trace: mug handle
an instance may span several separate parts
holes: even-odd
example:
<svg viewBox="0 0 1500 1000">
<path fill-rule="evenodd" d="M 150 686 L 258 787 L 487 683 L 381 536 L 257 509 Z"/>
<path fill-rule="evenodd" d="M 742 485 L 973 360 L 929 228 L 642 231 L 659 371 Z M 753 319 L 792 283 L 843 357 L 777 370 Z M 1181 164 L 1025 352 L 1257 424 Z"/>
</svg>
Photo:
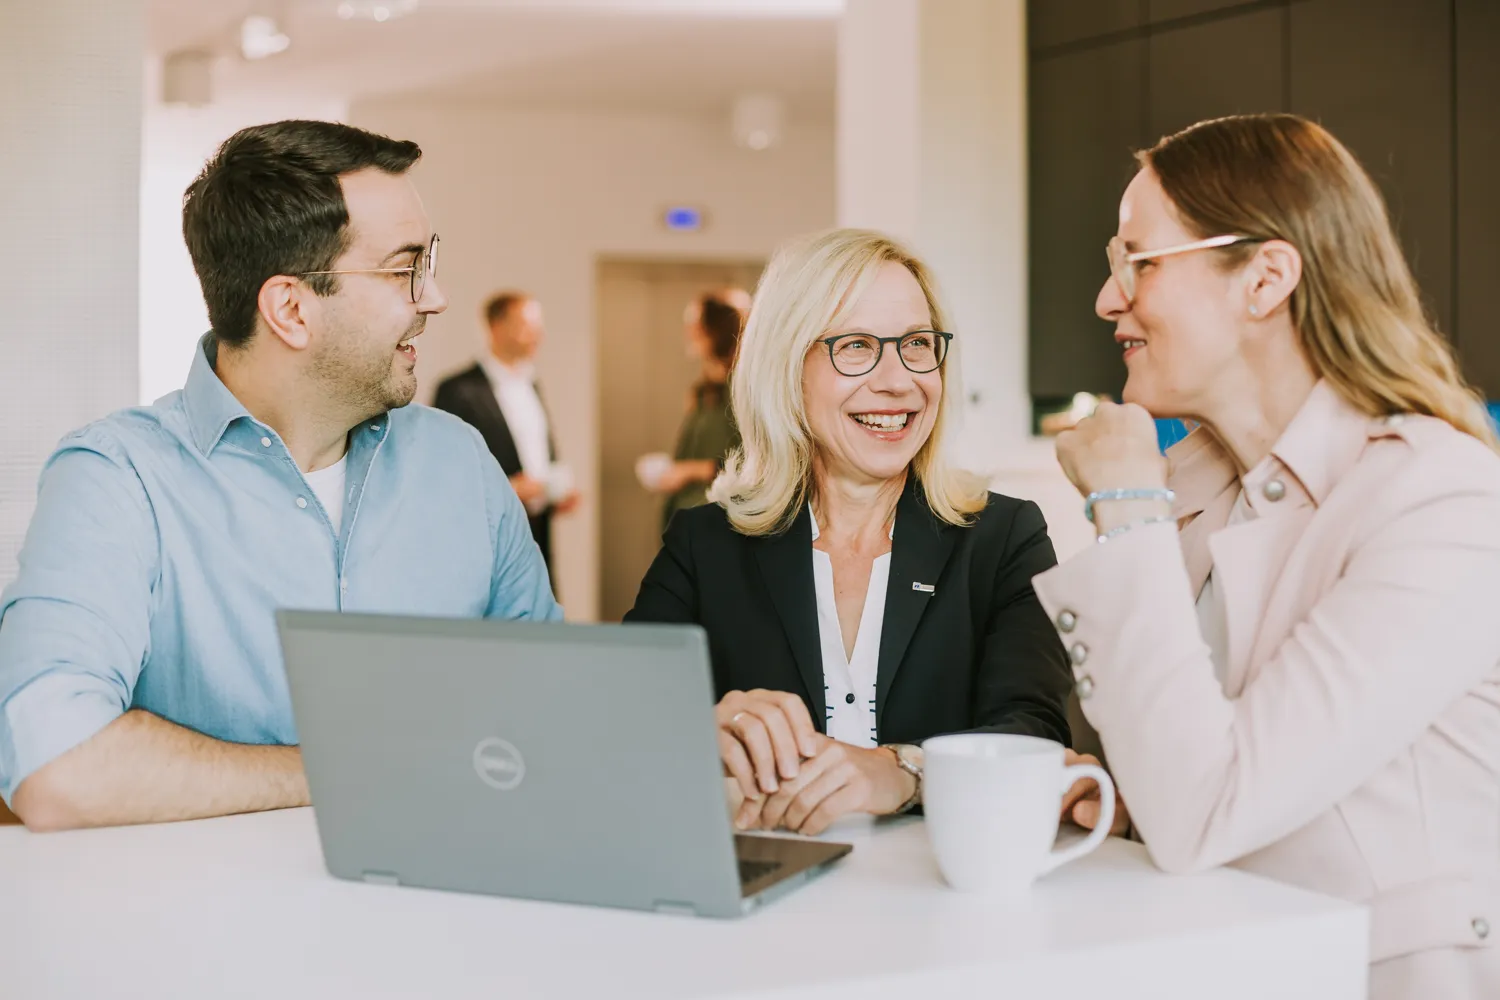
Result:
<svg viewBox="0 0 1500 1000">
<path fill-rule="evenodd" d="M 1092 832 L 1083 840 L 1067 848 L 1051 852 L 1040 874 L 1044 874 L 1092 852 L 1109 836 L 1115 813 L 1115 790 L 1112 779 L 1102 767 L 1090 764 L 1066 766 L 1063 771 L 1062 794 L 1066 793 L 1078 779 L 1092 778 L 1098 783 L 1101 793 L 1101 807 L 1099 821 Z"/>
</svg>

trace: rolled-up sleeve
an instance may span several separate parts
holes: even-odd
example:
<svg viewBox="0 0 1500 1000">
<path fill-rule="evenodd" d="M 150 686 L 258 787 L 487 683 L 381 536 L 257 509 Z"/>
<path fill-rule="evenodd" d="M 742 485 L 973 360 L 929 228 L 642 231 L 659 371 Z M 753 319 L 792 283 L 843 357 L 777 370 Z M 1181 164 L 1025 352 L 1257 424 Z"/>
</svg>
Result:
<svg viewBox="0 0 1500 1000">
<path fill-rule="evenodd" d="M 498 464 L 488 450 L 478 432 L 469 428 L 477 459 L 483 469 L 486 505 L 494 551 L 490 604 L 485 617 L 506 619 L 562 620 L 564 612 L 554 595 L 547 566 L 533 537 L 525 509 Z"/>
<path fill-rule="evenodd" d="M 159 539 L 148 499 L 134 470 L 95 432 L 85 431 L 64 441 L 42 472 L 36 509 L 19 560 L 19 574 L 0 600 L 0 793 L 9 804 L 17 785 L 40 767 L 94 735 L 127 710 L 149 646 L 151 604 L 159 569 Z"/>
</svg>

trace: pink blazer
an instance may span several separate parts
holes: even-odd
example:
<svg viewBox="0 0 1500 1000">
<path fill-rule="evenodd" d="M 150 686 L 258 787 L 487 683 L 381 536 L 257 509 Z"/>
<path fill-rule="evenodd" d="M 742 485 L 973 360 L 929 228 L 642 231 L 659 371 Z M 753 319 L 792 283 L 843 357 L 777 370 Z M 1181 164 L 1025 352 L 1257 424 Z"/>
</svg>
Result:
<svg viewBox="0 0 1500 1000">
<path fill-rule="evenodd" d="M 1371 907 L 1371 996 L 1452 1000 L 1500 997 L 1500 456 L 1442 421 L 1418 416 L 1367 417 L 1321 382 L 1268 457 L 1242 479 L 1255 519 L 1225 527 L 1242 484 L 1230 457 L 1206 431 L 1195 432 L 1168 453 L 1178 523 L 1141 528 L 1090 548 L 1034 581 L 1071 655 L 1083 712 L 1098 731 L 1121 793 L 1154 860 L 1167 871 L 1188 872 L 1228 864 Z M 1229 654 L 1221 687 L 1193 607 L 1211 569 L 1225 600 Z"/>
</svg>

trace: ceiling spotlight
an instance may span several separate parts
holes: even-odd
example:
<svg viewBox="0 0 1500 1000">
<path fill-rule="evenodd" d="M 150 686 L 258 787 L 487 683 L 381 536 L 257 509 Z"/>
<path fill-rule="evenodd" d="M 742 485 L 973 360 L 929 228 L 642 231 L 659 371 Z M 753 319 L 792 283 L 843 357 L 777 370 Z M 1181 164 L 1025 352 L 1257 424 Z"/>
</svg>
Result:
<svg viewBox="0 0 1500 1000">
<path fill-rule="evenodd" d="M 252 15 L 245 18 L 240 27 L 240 48 L 243 56 L 248 60 L 263 59 L 283 52 L 291 45 L 291 38 L 283 32 L 274 18 L 262 15 Z"/>
<path fill-rule="evenodd" d="M 785 111 L 784 102 L 776 96 L 767 94 L 747 94 L 736 100 L 731 111 L 731 133 L 736 144 L 756 152 L 767 150 L 776 145 L 782 137 L 784 129 Z"/>
<path fill-rule="evenodd" d="M 336 8 L 338 16 L 345 20 L 363 19 L 384 22 L 392 20 L 410 13 L 419 5 L 420 0 L 342 0 Z"/>
</svg>

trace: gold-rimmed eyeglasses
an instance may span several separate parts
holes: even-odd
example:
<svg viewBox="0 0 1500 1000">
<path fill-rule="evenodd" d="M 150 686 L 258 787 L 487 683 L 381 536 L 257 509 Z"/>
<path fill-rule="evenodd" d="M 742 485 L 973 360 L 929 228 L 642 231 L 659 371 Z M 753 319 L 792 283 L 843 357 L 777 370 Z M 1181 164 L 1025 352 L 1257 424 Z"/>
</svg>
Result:
<svg viewBox="0 0 1500 1000">
<path fill-rule="evenodd" d="M 328 270 L 302 272 L 298 276 L 359 274 L 398 273 L 410 273 L 410 292 L 412 304 L 420 302 L 429 275 L 436 275 L 440 237 L 434 233 L 427 248 L 418 252 L 412 264 L 407 267 Z"/>
<path fill-rule="evenodd" d="M 1255 237 L 1240 235 L 1223 235 L 1159 249 L 1131 252 L 1127 247 L 1124 240 L 1118 236 L 1112 238 L 1107 245 L 1106 251 L 1111 273 L 1128 303 L 1133 304 L 1137 286 L 1138 270 L 1135 265 L 1141 261 L 1202 250 L 1218 248 L 1241 242 L 1257 241 Z"/>
</svg>

